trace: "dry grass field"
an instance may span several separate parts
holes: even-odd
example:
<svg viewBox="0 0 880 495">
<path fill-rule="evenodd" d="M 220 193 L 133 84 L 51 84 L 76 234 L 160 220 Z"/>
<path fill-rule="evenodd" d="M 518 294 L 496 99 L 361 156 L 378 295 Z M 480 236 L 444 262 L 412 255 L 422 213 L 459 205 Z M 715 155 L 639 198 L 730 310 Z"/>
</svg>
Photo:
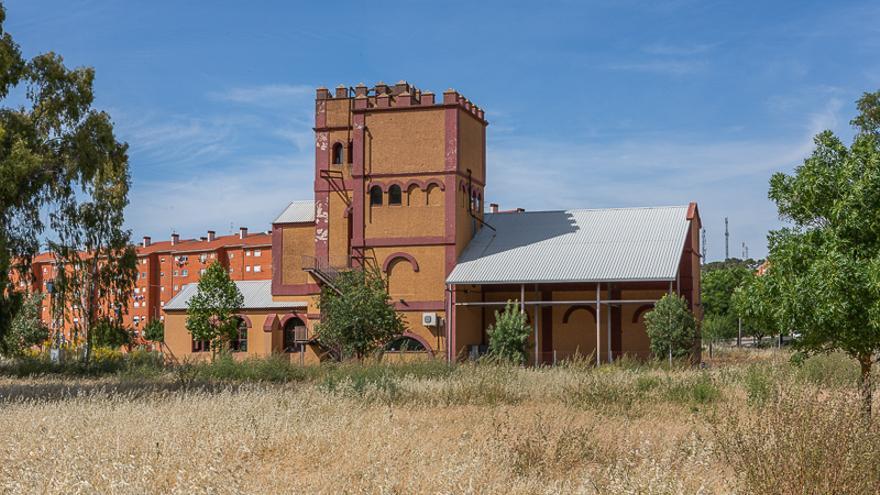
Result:
<svg viewBox="0 0 880 495">
<path fill-rule="evenodd" d="M 204 378 L 196 373 L 161 372 L 146 376 L 121 373 L 95 378 L 48 376 L 0 379 L 2 446 L 0 452 L 0 489 L 5 493 L 461 493 L 547 494 L 556 493 L 614 494 L 743 493 L 877 493 L 880 488 L 880 430 L 859 418 L 854 366 L 840 356 L 813 358 L 800 368 L 789 365 L 787 353 L 770 351 L 732 351 L 715 358 L 706 370 L 663 368 L 632 363 L 594 368 L 584 365 L 537 369 L 465 365 L 453 368 L 437 364 L 319 370 L 279 383 Z"/>
</svg>

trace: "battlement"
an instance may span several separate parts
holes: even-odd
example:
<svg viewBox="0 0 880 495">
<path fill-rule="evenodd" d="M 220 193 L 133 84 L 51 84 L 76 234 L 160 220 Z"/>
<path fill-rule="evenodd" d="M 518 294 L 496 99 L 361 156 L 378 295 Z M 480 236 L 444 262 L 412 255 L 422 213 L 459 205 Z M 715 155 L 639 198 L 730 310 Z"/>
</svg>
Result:
<svg viewBox="0 0 880 495">
<path fill-rule="evenodd" d="M 337 86 L 332 94 L 328 88 L 320 87 L 316 89 L 316 100 L 330 100 L 349 99 L 353 100 L 353 110 L 404 108 L 439 106 L 457 106 L 465 110 L 479 120 L 485 122 L 485 113 L 481 108 L 451 88 L 443 92 L 441 101 L 437 101 L 434 92 L 424 91 L 406 81 L 402 80 L 392 86 L 380 81 L 371 88 L 360 82 L 356 87 L 347 87 L 341 84 Z"/>
</svg>

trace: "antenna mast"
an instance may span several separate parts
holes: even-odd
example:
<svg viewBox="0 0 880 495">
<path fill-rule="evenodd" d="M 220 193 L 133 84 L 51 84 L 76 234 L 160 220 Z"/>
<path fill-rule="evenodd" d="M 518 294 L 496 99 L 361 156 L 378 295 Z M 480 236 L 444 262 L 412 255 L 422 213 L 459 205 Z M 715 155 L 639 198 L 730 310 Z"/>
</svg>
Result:
<svg viewBox="0 0 880 495">
<path fill-rule="evenodd" d="M 728 217 L 724 217 L 725 229 L 725 260 L 729 259 L 729 238 L 728 221 Z"/>
</svg>

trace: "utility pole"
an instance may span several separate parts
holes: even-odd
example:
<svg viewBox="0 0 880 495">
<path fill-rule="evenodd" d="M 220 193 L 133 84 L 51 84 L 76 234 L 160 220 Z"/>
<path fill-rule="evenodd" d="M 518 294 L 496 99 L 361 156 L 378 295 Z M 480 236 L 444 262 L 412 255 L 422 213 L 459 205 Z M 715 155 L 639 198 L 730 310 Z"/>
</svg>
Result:
<svg viewBox="0 0 880 495">
<path fill-rule="evenodd" d="M 706 229 L 702 227 L 702 233 L 701 231 L 702 239 L 701 237 L 702 256 L 701 263 L 704 265 L 707 259 L 707 248 L 706 233 Z"/>
<path fill-rule="evenodd" d="M 728 221 L 728 217 L 724 217 L 725 229 L 725 260 L 729 259 L 729 238 Z"/>
<path fill-rule="evenodd" d="M 748 259 L 748 247 L 745 242 L 742 242 L 742 259 L 744 260 Z"/>
</svg>

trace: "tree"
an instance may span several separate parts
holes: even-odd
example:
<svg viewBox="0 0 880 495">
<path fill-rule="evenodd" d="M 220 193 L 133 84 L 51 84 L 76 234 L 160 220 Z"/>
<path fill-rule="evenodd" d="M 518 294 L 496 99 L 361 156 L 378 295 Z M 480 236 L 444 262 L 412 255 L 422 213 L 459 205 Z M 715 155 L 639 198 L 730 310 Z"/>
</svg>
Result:
<svg viewBox="0 0 880 495">
<path fill-rule="evenodd" d="M 151 342 L 160 343 L 164 342 L 164 324 L 162 321 L 154 319 L 147 323 L 144 329 L 143 335 L 146 340 Z"/>
<path fill-rule="evenodd" d="M 752 295 L 748 299 L 755 305 L 760 296 L 769 300 L 763 311 L 778 328 L 795 330 L 802 335 L 794 342 L 797 348 L 806 354 L 842 351 L 858 361 L 861 367 L 860 386 L 865 414 L 871 415 L 873 386 L 871 382 L 871 372 L 875 357 L 880 347 L 880 200 L 880 137 L 877 132 L 880 112 L 880 92 L 865 94 L 858 102 L 860 113 L 852 122 L 858 130 L 849 148 L 829 130 L 815 136 L 815 150 L 791 175 L 777 173 L 771 178 L 769 196 L 776 204 L 780 217 L 791 225 L 769 234 L 769 267 L 756 290 L 762 296 Z"/>
<path fill-rule="evenodd" d="M 226 269 L 220 263 L 215 261 L 207 269 L 199 281 L 197 293 L 189 300 L 187 314 L 186 327 L 194 339 L 209 341 L 212 352 L 212 359 L 220 352 L 225 352 L 228 348 L 230 342 L 238 337 L 240 319 L 237 314 L 243 304 L 243 297 L 235 283 L 231 280 Z"/>
<path fill-rule="evenodd" d="M 719 339 L 736 337 L 738 328 L 737 316 L 732 307 L 732 298 L 735 290 L 747 280 L 752 277 L 755 269 L 759 263 L 753 260 L 729 259 L 723 262 L 715 262 L 704 265 L 702 269 L 701 286 L 702 307 L 704 316 L 702 336 L 712 342 Z"/>
<path fill-rule="evenodd" d="M 95 322 L 92 334 L 92 342 L 95 347 L 100 347 L 116 349 L 130 345 L 132 341 L 131 331 L 123 326 L 117 319 L 106 317 L 102 317 Z"/>
<path fill-rule="evenodd" d="M 652 310 L 645 314 L 645 322 L 650 342 L 651 353 L 656 357 L 668 355 L 671 364 L 672 359 L 688 356 L 692 351 L 696 335 L 696 320 L 688 308 L 688 304 L 686 299 L 675 294 L 667 293 L 657 302 Z"/>
<path fill-rule="evenodd" d="M 352 356 L 359 360 L 378 349 L 393 339 L 402 335 L 406 329 L 403 319 L 396 311 L 388 295 L 386 282 L 378 271 L 370 269 L 354 269 L 339 273 L 333 282 L 333 286 L 325 285 L 322 289 L 318 305 L 323 319 L 317 326 L 317 339 L 324 345 L 337 350 L 341 357 Z"/>
<path fill-rule="evenodd" d="M 23 297 L 10 283 L 10 273 L 15 272 L 27 280 L 32 257 L 38 252 L 45 228 L 43 212 L 62 212 L 77 200 L 107 204 L 106 198 L 97 197 L 104 190 L 118 201 L 127 195 L 127 169 L 126 146 L 115 139 L 109 115 L 92 109 L 94 70 L 90 68 L 67 69 L 60 55 L 50 53 L 38 55 L 30 60 L 23 59 L 19 47 L 8 33 L 3 32 L 2 23 L 5 19 L 5 9 L 0 5 L 0 98 L 5 99 L 13 89 L 21 89 L 26 104 L 0 107 L 0 243 L 0 338 L 7 333 L 14 317 L 21 307 Z"/>
<path fill-rule="evenodd" d="M 45 342 L 49 336 L 49 330 L 41 318 L 41 313 L 43 296 L 39 294 L 31 294 L 26 300 L 12 321 L 10 331 L 6 333 L 0 343 L 4 355 L 15 356 L 22 354 L 27 349 Z"/>
<path fill-rule="evenodd" d="M 521 312 L 516 302 L 508 300 L 503 312 L 495 311 L 495 323 L 487 328 L 489 339 L 489 354 L 498 359 L 518 364 L 525 364 L 527 357 L 527 344 L 531 331 L 527 323 L 525 314 Z"/>
</svg>

